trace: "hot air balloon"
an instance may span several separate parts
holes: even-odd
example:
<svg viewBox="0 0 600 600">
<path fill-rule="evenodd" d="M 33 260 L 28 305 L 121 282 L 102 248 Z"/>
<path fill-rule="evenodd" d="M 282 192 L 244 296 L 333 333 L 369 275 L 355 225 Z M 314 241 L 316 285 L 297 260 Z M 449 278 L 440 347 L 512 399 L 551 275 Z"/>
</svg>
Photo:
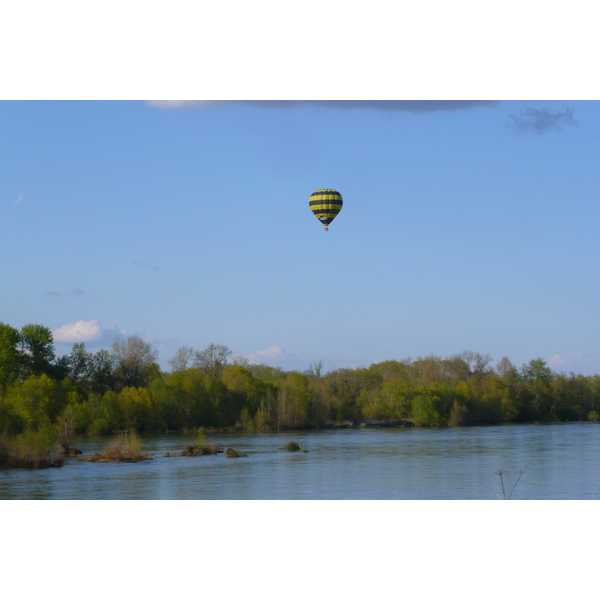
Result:
<svg viewBox="0 0 600 600">
<path fill-rule="evenodd" d="M 309 201 L 309 207 L 313 213 L 325 227 L 325 231 L 328 231 L 328 226 L 342 209 L 343 201 L 341 194 L 335 190 L 331 189 L 320 189 L 311 194 Z"/>
</svg>

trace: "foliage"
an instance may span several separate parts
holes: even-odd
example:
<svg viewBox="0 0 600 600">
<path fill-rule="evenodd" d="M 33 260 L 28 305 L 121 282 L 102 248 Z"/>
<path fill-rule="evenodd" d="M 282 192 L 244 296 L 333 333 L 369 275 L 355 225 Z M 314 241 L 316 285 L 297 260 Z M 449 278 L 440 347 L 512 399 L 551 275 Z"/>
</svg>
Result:
<svg viewBox="0 0 600 600">
<path fill-rule="evenodd" d="M 63 465 L 63 460 L 59 458 L 54 458 L 50 453 L 50 448 L 54 442 L 54 437 L 52 432 L 48 428 L 44 428 L 40 431 L 29 430 L 14 437 L 4 437 L 0 438 L 0 465 L 3 466 L 17 468 L 30 468 L 34 469 L 52 467 L 57 467 Z"/>
<path fill-rule="evenodd" d="M 128 429 L 134 429 L 144 423 L 151 406 L 150 396 L 146 388 L 125 387 L 119 394 L 119 405 L 126 422 Z"/>
<path fill-rule="evenodd" d="M 61 401 L 57 387 L 57 382 L 53 381 L 47 374 L 29 376 L 22 384 L 14 384 L 8 392 L 8 398 L 12 403 L 16 412 L 22 420 L 26 428 L 37 430 L 51 422 L 53 416 L 58 414 Z"/>
<path fill-rule="evenodd" d="M 19 331 L 9 325 L 0 322 L 0 392 L 12 383 L 18 379 L 22 369 L 23 361 L 19 346 L 21 338 Z"/>
<path fill-rule="evenodd" d="M 56 441 L 63 449 L 66 453 L 70 450 L 76 436 L 76 428 L 77 412 L 74 404 L 66 406 L 62 413 L 58 417 L 54 426 Z"/>
<path fill-rule="evenodd" d="M 142 441 L 139 435 L 134 432 L 129 432 L 116 435 L 102 452 L 86 459 L 88 462 L 120 461 L 135 462 L 142 460 L 147 460 L 151 458 L 149 455 L 142 453 Z"/>
<path fill-rule="evenodd" d="M 23 376 L 40 375 L 44 374 L 49 375 L 60 376 L 64 374 L 59 367 L 60 365 L 56 363 L 53 335 L 49 328 L 38 324 L 28 324 L 22 327 L 19 340 L 20 346 L 19 351 L 22 358 L 23 368 Z"/>
<path fill-rule="evenodd" d="M 364 368 L 324 370 L 322 361 L 314 362 L 304 373 L 264 365 L 253 365 L 238 356 L 230 361 L 231 353 L 226 346 L 211 344 L 201 353 L 183 345 L 170 362 L 171 373 L 162 373 L 156 361 L 157 354 L 150 344 L 137 336 L 115 340 L 111 350 L 88 351 L 83 343 L 74 344 L 69 355 L 56 357 L 51 330 L 41 325 L 29 324 L 19 330 L 0 322 L 0 435 L 14 436 L 51 427 L 63 445 L 72 443 L 73 436 L 85 433 L 103 435 L 130 429 L 137 431 L 191 431 L 203 428 L 262 431 L 359 425 L 367 421 L 393 425 L 412 423 L 418 426 L 462 426 L 483 423 L 592 420 L 600 419 L 600 375 L 555 374 L 541 358 L 533 359 L 518 369 L 504 356 L 493 369 L 490 355 L 467 351 L 444 358 L 434 355 L 386 361 Z"/>
<path fill-rule="evenodd" d="M 299 445 L 295 442 L 288 442 L 284 447 L 285 450 L 293 452 L 298 451 L 301 449 Z"/>
</svg>

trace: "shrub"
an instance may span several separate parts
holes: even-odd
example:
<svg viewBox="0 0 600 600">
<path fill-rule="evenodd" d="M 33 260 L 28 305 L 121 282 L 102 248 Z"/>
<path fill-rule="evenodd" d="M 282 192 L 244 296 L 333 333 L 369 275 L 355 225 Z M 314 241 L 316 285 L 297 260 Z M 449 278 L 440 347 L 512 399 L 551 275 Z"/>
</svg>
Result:
<svg viewBox="0 0 600 600">
<path fill-rule="evenodd" d="M 113 438 L 103 453 L 107 457 L 119 460 L 124 459 L 129 459 L 134 458 L 140 455 L 142 446 L 140 437 L 136 434 L 132 432 L 119 434 Z"/>
<path fill-rule="evenodd" d="M 91 462 L 98 462 L 121 461 L 134 462 L 151 459 L 150 456 L 142 453 L 142 439 L 134 432 L 130 432 L 117 434 L 102 452 L 84 460 Z"/>
<path fill-rule="evenodd" d="M 216 445 L 212 444 L 201 446 L 196 445 L 185 446 L 181 454 L 183 456 L 193 456 L 210 455 L 214 455 L 218 453 L 218 449 Z"/>
<path fill-rule="evenodd" d="M 104 418 L 96 418 L 90 425 L 87 432 L 91 435 L 106 435 L 111 433 L 111 428 L 109 422 Z"/>
<path fill-rule="evenodd" d="M 449 420 L 447 424 L 451 427 L 465 426 L 469 424 L 469 418 L 468 411 L 465 405 L 461 404 L 456 400 L 455 400 L 451 411 Z"/>
<path fill-rule="evenodd" d="M 416 426 L 424 426 L 437 425 L 438 423 L 439 416 L 434 409 L 432 399 L 424 394 L 419 394 L 414 397 L 412 405 L 411 417 Z"/>
<path fill-rule="evenodd" d="M 35 469 L 62 466 L 63 462 L 63 458 L 53 458 L 48 450 L 54 441 L 47 431 L 43 431 L 39 432 L 30 430 L 13 438 L 2 438 L 0 445 L 0 465 L 16 468 L 31 468 Z"/>
<path fill-rule="evenodd" d="M 237 451 L 229 446 L 226 451 L 226 456 L 232 458 L 243 457 L 247 456 L 247 453 L 241 451 Z"/>
<path fill-rule="evenodd" d="M 285 450 L 290 451 L 298 451 L 301 449 L 299 445 L 295 442 L 288 442 L 284 447 Z"/>
<path fill-rule="evenodd" d="M 75 431 L 76 417 L 74 407 L 71 405 L 66 407 L 57 419 L 54 428 L 57 443 L 61 445 L 63 450 L 67 453 L 69 453 L 71 446 L 75 440 Z"/>
</svg>

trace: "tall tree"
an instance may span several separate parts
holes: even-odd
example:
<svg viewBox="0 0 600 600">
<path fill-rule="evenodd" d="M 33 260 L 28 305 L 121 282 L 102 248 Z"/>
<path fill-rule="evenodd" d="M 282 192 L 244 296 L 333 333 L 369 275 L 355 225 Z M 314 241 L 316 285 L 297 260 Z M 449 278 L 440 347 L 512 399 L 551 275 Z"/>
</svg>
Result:
<svg viewBox="0 0 600 600">
<path fill-rule="evenodd" d="M 222 373 L 228 363 L 228 360 L 232 353 L 225 345 L 216 345 L 212 343 L 205 350 L 196 352 L 195 354 L 194 367 L 198 368 L 213 381 L 217 379 Z"/>
<path fill-rule="evenodd" d="M 20 334 L 18 330 L 4 323 L 0 323 L 0 391 L 5 387 L 9 385 L 17 379 L 22 366 L 22 355 L 19 351 L 20 338 Z"/>
<path fill-rule="evenodd" d="M 21 328 L 20 341 L 20 351 L 23 357 L 24 367 L 24 376 L 47 374 L 53 377 L 56 358 L 52 331 L 47 327 L 37 324 L 27 324 Z"/>
<path fill-rule="evenodd" d="M 518 371 L 516 366 L 505 356 L 500 360 L 496 366 L 496 371 L 499 376 L 503 379 L 516 381 L 518 378 Z"/>
<path fill-rule="evenodd" d="M 101 349 L 95 353 L 90 355 L 88 366 L 88 373 L 87 377 L 92 391 L 100 393 L 106 392 L 114 381 L 112 373 L 114 365 L 114 357 L 105 349 Z"/>
<path fill-rule="evenodd" d="M 553 373 L 550 367 L 548 367 L 546 361 L 540 357 L 536 359 L 533 359 L 521 367 L 521 372 L 524 379 L 531 382 L 538 381 L 550 382 L 553 377 Z"/>
<path fill-rule="evenodd" d="M 152 365 L 156 360 L 158 356 L 157 351 L 147 342 L 137 335 L 133 335 L 125 339 L 118 338 L 114 340 L 112 347 L 112 353 L 115 364 L 115 374 L 123 382 L 125 387 L 136 387 L 144 385 Z"/>
<path fill-rule="evenodd" d="M 168 362 L 171 366 L 174 372 L 177 371 L 183 371 L 187 369 L 195 352 L 193 347 L 187 346 L 180 346 L 176 352 L 175 356 L 170 360 Z"/>
<path fill-rule="evenodd" d="M 319 360 L 309 364 L 309 367 L 304 373 L 305 376 L 315 379 L 319 379 L 322 377 L 324 364 L 322 360 Z"/>
<path fill-rule="evenodd" d="M 85 382 L 88 374 L 91 360 L 91 355 L 86 351 L 84 342 L 80 342 L 73 345 L 69 359 L 69 375 L 73 383 Z"/>
</svg>

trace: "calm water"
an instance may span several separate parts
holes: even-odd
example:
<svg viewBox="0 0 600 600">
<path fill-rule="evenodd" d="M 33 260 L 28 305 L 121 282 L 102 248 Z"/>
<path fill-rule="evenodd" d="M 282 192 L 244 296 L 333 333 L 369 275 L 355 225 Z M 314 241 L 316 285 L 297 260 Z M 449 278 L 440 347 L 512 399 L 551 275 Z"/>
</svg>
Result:
<svg viewBox="0 0 600 600">
<path fill-rule="evenodd" d="M 500 491 L 492 473 L 501 467 L 511 472 L 506 476 L 511 488 L 520 470 L 525 472 L 513 495 L 513 499 L 600 499 L 600 425 L 589 423 L 526 425 L 437 429 L 364 429 L 251 434 L 215 434 L 210 440 L 220 446 L 229 446 L 248 453 L 248 457 L 233 459 L 222 454 L 211 456 L 164 458 L 165 451 L 179 451 L 188 438 L 178 435 L 153 435 L 144 437 L 145 450 L 154 455 L 154 460 L 137 463 L 85 463 L 72 458 L 61 468 L 36 471 L 0 469 L 0 499 L 389 499 L 497 499 L 492 490 Z M 93 453 L 105 446 L 110 438 L 84 438 L 76 445 L 86 454 Z M 288 453 L 281 448 L 289 441 L 295 441 L 308 452 Z"/>
</svg>

